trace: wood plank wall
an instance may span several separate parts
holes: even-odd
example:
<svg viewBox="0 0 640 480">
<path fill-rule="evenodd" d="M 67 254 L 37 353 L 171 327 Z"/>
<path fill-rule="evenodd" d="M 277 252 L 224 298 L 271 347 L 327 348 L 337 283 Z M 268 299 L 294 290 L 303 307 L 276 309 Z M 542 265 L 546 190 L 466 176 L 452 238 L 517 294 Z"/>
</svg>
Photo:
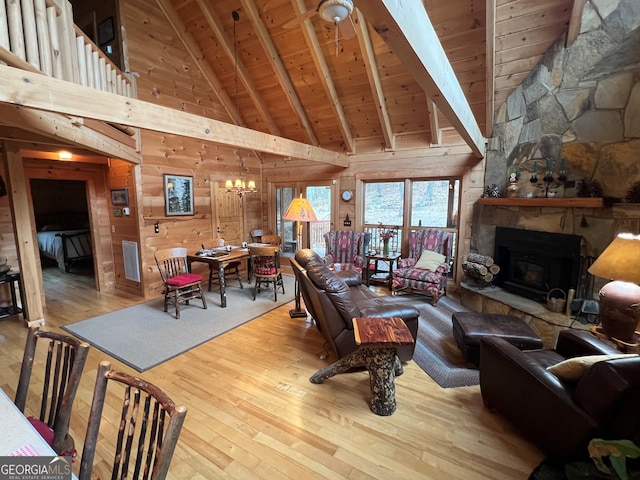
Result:
<svg viewBox="0 0 640 480">
<path fill-rule="evenodd" d="M 109 190 L 127 188 L 129 199 L 129 216 L 123 213 L 124 206 L 114 206 L 109 195 L 109 214 L 111 229 L 111 247 L 113 254 L 114 278 L 117 289 L 140 295 L 143 294 L 143 281 L 137 282 L 126 278 L 125 273 L 122 241 L 129 241 L 138 242 L 139 237 L 138 224 L 137 220 L 139 211 L 137 199 L 136 180 L 135 173 L 138 167 L 128 162 L 111 158 L 108 170 L 108 178 Z M 116 211 L 120 212 L 122 216 L 116 216 Z"/>
<path fill-rule="evenodd" d="M 260 185 L 261 163 L 254 153 L 207 142 L 143 131 L 142 136 L 143 163 L 140 168 L 140 195 L 136 202 L 142 213 L 139 226 L 141 251 L 142 274 L 145 280 L 143 288 L 145 296 L 160 296 L 162 286 L 153 254 L 158 248 L 184 246 L 194 251 L 203 243 L 208 244 L 217 237 L 215 222 L 212 216 L 211 182 L 238 177 L 241 155 L 244 163 L 243 175 L 252 176 Z M 137 82 L 139 99 L 226 121 L 230 121 L 218 103 L 201 74 L 197 71 L 193 61 L 158 8 L 149 9 L 146 0 L 134 0 L 121 3 L 122 22 L 126 30 L 128 41 L 128 57 L 131 70 L 140 74 Z M 194 200 L 195 216 L 167 216 L 165 214 L 163 179 L 165 173 L 192 176 L 194 183 Z M 244 197 L 245 235 L 252 229 L 263 226 L 263 210 L 260 195 Z M 157 221 L 160 232 L 156 234 L 153 227 Z"/>
<path fill-rule="evenodd" d="M 361 192 L 362 182 L 366 180 L 435 178 L 442 177 L 460 177 L 462 181 L 459 236 L 456 265 L 461 265 L 463 259 L 470 250 L 471 226 L 474 202 L 482 195 L 484 184 L 484 160 L 480 161 L 471 154 L 467 146 L 424 149 L 417 149 L 400 152 L 383 152 L 355 155 L 350 157 L 350 167 L 336 171 L 335 167 L 299 161 L 271 158 L 262 166 L 266 185 L 281 182 L 307 180 L 337 180 L 333 193 L 334 203 L 333 217 L 336 225 L 342 228 L 342 221 L 348 213 L 352 221 L 352 230 L 361 228 L 362 197 Z M 352 190 L 355 194 L 354 200 L 347 202 L 340 200 L 340 193 L 345 190 Z M 459 267 L 454 277 L 458 282 L 463 276 Z"/>
</svg>

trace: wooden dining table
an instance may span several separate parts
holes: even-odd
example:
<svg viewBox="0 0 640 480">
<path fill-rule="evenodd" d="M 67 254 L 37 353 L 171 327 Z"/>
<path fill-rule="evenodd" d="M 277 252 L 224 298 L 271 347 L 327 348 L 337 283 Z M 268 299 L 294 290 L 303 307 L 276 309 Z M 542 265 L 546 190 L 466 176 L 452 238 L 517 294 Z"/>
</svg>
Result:
<svg viewBox="0 0 640 480">
<path fill-rule="evenodd" d="M 236 247 L 232 247 L 230 251 L 226 250 L 224 247 L 210 249 L 204 250 L 204 254 L 187 255 L 187 262 L 191 271 L 191 264 L 196 262 L 205 263 L 209 266 L 210 277 L 214 270 L 217 270 L 217 275 L 219 280 L 220 290 L 220 307 L 227 308 L 226 293 L 225 267 L 232 262 L 243 260 L 249 261 L 250 258 L 248 248 Z M 250 272 L 250 266 L 248 263 L 246 271 Z"/>
</svg>

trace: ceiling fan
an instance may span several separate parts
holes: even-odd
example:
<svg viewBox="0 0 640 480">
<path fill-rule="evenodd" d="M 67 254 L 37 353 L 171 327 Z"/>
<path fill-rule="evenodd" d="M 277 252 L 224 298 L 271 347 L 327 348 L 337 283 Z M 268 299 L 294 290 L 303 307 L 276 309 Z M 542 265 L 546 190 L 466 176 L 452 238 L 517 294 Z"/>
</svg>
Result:
<svg viewBox="0 0 640 480">
<path fill-rule="evenodd" d="M 300 24 L 310 18 L 317 13 L 321 19 L 329 23 L 333 23 L 336 27 L 336 46 L 337 48 L 338 29 L 344 38 L 347 39 L 356 35 L 356 33 L 351 16 L 354 7 L 352 0 L 320 0 L 316 9 L 310 9 L 305 13 L 286 23 L 282 26 L 286 29 L 292 28 Z"/>
</svg>

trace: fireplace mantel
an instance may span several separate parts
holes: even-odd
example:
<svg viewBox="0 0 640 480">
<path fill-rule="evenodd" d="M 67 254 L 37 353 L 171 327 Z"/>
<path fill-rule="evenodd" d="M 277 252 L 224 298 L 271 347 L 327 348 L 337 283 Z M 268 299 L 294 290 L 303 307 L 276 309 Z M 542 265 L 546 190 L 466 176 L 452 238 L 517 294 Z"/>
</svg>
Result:
<svg viewBox="0 0 640 480">
<path fill-rule="evenodd" d="M 569 208 L 573 207 L 582 208 L 600 208 L 604 206 L 603 198 L 583 198 L 579 197 L 569 198 L 540 198 L 536 197 L 530 198 L 479 198 L 477 202 L 481 205 L 510 206 L 527 207 L 552 207 Z"/>
</svg>

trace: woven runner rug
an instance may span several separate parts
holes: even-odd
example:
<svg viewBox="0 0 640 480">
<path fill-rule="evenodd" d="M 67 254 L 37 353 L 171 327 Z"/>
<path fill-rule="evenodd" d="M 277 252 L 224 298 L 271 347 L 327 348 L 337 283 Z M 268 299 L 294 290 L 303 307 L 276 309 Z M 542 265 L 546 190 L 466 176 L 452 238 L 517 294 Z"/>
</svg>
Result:
<svg viewBox="0 0 640 480">
<path fill-rule="evenodd" d="M 467 362 L 460 351 L 453 336 L 451 314 L 457 311 L 471 311 L 447 297 L 440 298 L 435 308 L 424 301 L 424 297 L 415 295 L 420 313 L 420 321 L 418 331 L 418 337 L 413 359 L 427 374 L 443 388 L 449 388 L 474 385 L 479 384 L 479 373 L 475 366 Z"/>
</svg>

